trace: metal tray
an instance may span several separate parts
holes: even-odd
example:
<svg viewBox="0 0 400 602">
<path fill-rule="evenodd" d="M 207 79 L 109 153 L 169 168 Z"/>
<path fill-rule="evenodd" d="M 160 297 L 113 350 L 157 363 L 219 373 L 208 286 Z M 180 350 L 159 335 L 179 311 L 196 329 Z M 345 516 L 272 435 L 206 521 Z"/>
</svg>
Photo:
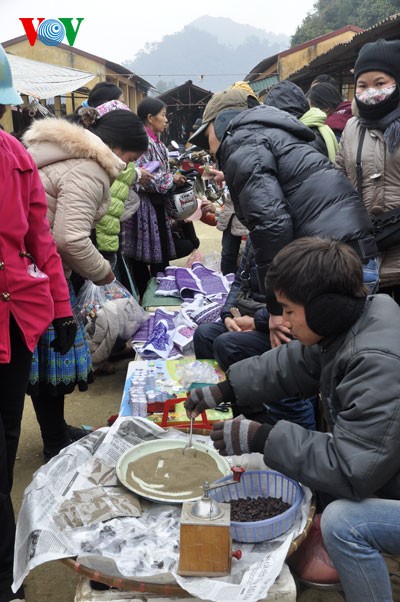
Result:
<svg viewBox="0 0 400 602">
<path fill-rule="evenodd" d="M 202 496 L 198 496 L 191 498 L 168 497 L 161 494 L 155 495 L 144 495 L 139 486 L 135 487 L 132 483 L 128 483 L 126 476 L 129 463 L 153 453 L 173 449 L 183 449 L 188 441 L 177 439 L 158 439 L 153 441 L 149 441 L 139 444 L 128 450 L 121 456 L 117 462 L 116 469 L 118 479 L 124 486 L 138 495 L 152 501 L 177 504 L 186 501 L 193 501 L 198 499 Z M 230 473 L 230 464 L 225 458 L 221 456 L 213 449 L 200 442 L 193 441 L 194 448 L 201 452 L 208 454 L 213 457 L 217 465 L 223 476 Z"/>
</svg>

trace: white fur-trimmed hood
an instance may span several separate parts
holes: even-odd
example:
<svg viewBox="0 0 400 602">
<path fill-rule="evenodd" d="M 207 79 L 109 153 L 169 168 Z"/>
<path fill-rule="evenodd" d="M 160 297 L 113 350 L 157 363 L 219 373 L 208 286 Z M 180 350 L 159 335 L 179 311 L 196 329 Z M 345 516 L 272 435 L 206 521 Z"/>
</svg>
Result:
<svg viewBox="0 0 400 602">
<path fill-rule="evenodd" d="M 115 178 L 127 166 L 98 136 L 78 125 L 69 122 L 61 118 L 47 118 L 35 122 L 25 133 L 22 140 L 39 168 L 56 162 L 74 158 L 91 159 L 95 161 L 107 172 L 110 177 Z"/>
</svg>

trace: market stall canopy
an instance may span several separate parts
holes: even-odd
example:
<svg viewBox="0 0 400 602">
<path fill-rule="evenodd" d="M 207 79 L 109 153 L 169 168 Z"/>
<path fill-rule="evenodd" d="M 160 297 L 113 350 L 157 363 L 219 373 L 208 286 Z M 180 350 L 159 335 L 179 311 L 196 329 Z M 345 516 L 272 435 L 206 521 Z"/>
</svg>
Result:
<svg viewBox="0 0 400 602">
<path fill-rule="evenodd" d="M 7 55 L 11 68 L 14 86 L 20 94 L 28 95 L 40 99 L 46 99 L 66 94 L 76 90 L 91 81 L 96 75 L 85 71 L 53 65 L 33 60 L 7 53 Z"/>
</svg>

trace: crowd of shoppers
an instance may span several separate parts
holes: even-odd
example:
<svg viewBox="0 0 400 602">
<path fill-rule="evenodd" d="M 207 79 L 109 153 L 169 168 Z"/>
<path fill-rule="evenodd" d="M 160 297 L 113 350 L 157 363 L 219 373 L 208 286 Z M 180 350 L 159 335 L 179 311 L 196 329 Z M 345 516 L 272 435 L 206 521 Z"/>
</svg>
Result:
<svg viewBox="0 0 400 602">
<path fill-rule="evenodd" d="M 213 95 L 189 141 L 211 152 L 216 164 L 208 176 L 227 184 L 231 205 L 219 219 L 224 245 L 222 272 L 237 272 L 219 322 L 198 327 L 194 339 L 196 357 L 216 359 L 228 378 L 221 384 L 193 389 L 185 404 L 189 418 L 224 403 L 232 404 L 234 419 L 215 424 L 210 438 L 221 455 L 262 452 L 266 465 L 310 486 L 317 494 L 322 538 L 348 602 L 391 601 L 390 579 L 381 553 L 399 554 L 399 449 L 400 433 L 398 373 L 400 369 L 400 237 L 387 249 L 378 248 L 373 222 L 378 215 L 400 215 L 400 40 L 380 40 L 362 46 L 354 66 L 354 100 L 344 99 L 332 77 L 316 78 L 307 92 L 287 80 L 275 85 L 261 105 L 246 85 L 238 85 Z M 137 107 L 137 115 L 126 106 L 120 87 L 102 82 L 93 89 L 87 102 L 72 117 L 39 119 L 23 134 L 22 143 L 0 130 L 0 161 L 4 185 L 0 241 L 0 274 L 3 323 L 0 363 L 3 387 L 0 402 L 0 518 L 4 526 L 0 552 L 0 602 L 24 601 L 24 591 L 11 592 L 15 524 L 10 495 L 25 394 L 31 395 L 43 440 L 46 460 L 86 432 L 67 424 L 64 417 L 65 396 L 76 388 L 85 392 L 94 375 L 83 323 L 76 309 L 76 289 L 87 279 L 100 286 L 114 282 L 122 257 L 142 297 L 150 279 L 174 260 L 199 245 L 193 226 L 174 223 L 167 211 L 166 195 L 185 186 L 186 177 L 170 170 L 167 148 L 160 139 L 168 124 L 166 105 L 157 98 L 144 98 Z M 13 86 L 6 54 L 1 50 L 0 106 L 22 102 Z M 241 239 L 249 234 L 239 268 L 237 262 Z M 180 246 L 176 232 L 181 230 L 192 245 Z M 130 199 L 136 205 L 120 225 Z M 320 411 L 326 426 L 324 432 L 317 428 Z M 307 559 L 307 540 L 300 555 Z"/>
</svg>

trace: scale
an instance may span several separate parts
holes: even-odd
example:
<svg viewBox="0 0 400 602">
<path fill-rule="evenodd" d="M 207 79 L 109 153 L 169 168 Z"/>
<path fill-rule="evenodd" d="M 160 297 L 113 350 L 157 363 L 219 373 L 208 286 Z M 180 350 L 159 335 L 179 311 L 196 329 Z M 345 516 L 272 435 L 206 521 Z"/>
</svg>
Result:
<svg viewBox="0 0 400 602">
<path fill-rule="evenodd" d="M 231 468 L 234 478 L 221 484 L 210 485 L 206 480 L 202 487 L 204 493 L 201 499 L 193 502 L 183 502 L 180 526 L 180 557 L 177 573 L 183 576 L 225 576 L 230 574 L 232 557 L 240 559 L 242 555 L 241 550 L 232 551 L 232 539 L 230 533 L 230 514 L 231 506 L 227 503 L 219 503 L 209 495 L 211 491 L 240 481 L 244 468 L 235 466 Z"/>
</svg>

